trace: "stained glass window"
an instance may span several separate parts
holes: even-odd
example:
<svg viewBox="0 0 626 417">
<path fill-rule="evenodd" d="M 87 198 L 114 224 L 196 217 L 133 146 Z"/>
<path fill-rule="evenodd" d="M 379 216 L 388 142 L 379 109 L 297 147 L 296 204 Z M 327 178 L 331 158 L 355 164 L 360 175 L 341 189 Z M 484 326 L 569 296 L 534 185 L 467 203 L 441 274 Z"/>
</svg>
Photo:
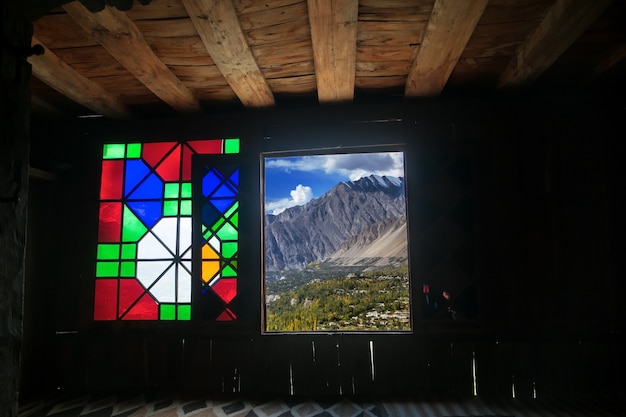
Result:
<svg viewBox="0 0 626 417">
<path fill-rule="evenodd" d="M 192 154 L 231 154 L 239 152 L 239 138 L 174 142 L 104 144 L 101 179 L 98 240 L 96 267 L 94 320 L 190 320 L 192 297 Z M 212 193 L 204 195 L 214 201 L 224 203 L 230 198 L 230 207 L 218 206 L 225 211 L 214 220 L 220 225 L 208 225 L 206 231 L 214 229 L 214 242 L 221 241 L 212 247 L 217 257 L 221 259 L 218 275 L 205 281 L 206 272 L 201 271 L 202 284 L 209 284 L 228 304 L 236 294 L 236 262 L 232 251 L 237 245 L 237 226 L 238 190 L 237 178 L 231 173 Z"/>
</svg>

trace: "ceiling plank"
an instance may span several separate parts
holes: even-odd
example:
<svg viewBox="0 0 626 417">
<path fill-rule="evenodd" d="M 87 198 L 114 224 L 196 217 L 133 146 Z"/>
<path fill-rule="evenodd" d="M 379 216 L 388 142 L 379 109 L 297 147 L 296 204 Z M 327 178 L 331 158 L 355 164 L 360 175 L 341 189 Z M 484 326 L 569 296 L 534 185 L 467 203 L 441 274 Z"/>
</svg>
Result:
<svg viewBox="0 0 626 417">
<path fill-rule="evenodd" d="M 488 3 L 488 0 L 437 0 L 434 5 L 416 57 L 408 74 L 405 89 L 405 97 L 429 97 L 438 96 L 442 91 L 468 42 Z"/>
<path fill-rule="evenodd" d="M 519 87 L 530 84 L 536 79 L 559 58 L 590 25 L 594 22 L 609 5 L 612 0 L 556 0 L 543 19 L 521 47 L 518 53 L 509 63 L 507 67 L 500 77 L 497 86 L 502 89 Z"/>
<path fill-rule="evenodd" d="M 99 85 L 88 79 L 69 66 L 56 55 L 46 48 L 40 40 L 33 36 L 32 40 L 32 44 L 41 44 L 45 49 L 45 53 L 41 55 L 33 55 L 27 59 L 32 66 L 33 74 L 40 80 L 74 101 L 98 113 L 111 118 L 127 118 L 129 115 L 127 108 L 113 95 L 108 92 Z"/>
<path fill-rule="evenodd" d="M 132 20 L 125 13 L 108 6 L 98 13 L 91 13 L 77 1 L 62 6 L 64 10 L 87 32 L 97 40 L 108 52 L 153 93 L 174 109 L 180 112 L 189 112 L 201 110 L 199 104 L 191 92 L 169 69 L 156 55 L 144 39 L 141 33 Z"/>
<path fill-rule="evenodd" d="M 228 83 L 245 107 L 269 107 L 275 104 L 274 96 L 253 55 L 242 30 L 234 7 L 231 0 L 217 0 L 209 2 L 198 0 L 183 0 L 182 2 L 190 17 L 208 52 Z"/>
<path fill-rule="evenodd" d="M 342 102 L 353 101 L 355 83 L 356 49 L 358 10 L 358 0 L 308 0 L 308 6 L 317 83 L 319 103 Z"/>
</svg>

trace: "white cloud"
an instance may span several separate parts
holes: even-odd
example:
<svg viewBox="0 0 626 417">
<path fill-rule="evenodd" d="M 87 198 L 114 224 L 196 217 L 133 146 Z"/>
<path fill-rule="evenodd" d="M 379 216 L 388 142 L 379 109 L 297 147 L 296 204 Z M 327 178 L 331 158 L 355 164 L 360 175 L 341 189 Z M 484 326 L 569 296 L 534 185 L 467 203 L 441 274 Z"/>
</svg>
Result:
<svg viewBox="0 0 626 417">
<path fill-rule="evenodd" d="M 291 198 L 285 198 L 275 201 L 266 203 L 265 208 L 266 212 L 276 215 L 288 208 L 305 204 L 313 198 L 313 192 L 311 187 L 298 184 L 295 189 L 290 191 Z"/>
<path fill-rule="evenodd" d="M 268 169 L 274 168 L 281 169 L 285 172 L 300 171 L 306 172 L 317 171 L 322 171 L 326 174 L 331 175 L 339 175 L 350 180 L 357 180 L 362 177 L 372 175 L 404 177 L 403 162 L 403 156 L 402 152 L 392 152 L 388 153 L 365 153 L 307 156 L 296 158 L 280 158 L 269 160 L 266 166 Z"/>
</svg>

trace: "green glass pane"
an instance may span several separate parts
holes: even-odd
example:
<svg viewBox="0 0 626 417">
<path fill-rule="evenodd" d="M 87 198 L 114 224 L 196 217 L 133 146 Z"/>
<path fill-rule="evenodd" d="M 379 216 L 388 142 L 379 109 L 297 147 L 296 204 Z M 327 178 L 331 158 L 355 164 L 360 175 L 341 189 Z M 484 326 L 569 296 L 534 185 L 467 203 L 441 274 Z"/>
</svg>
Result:
<svg viewBox="0 0 626 417">
<path fill-rule="evenodd" d="M 238 138 L 233 138 L 231 139 L 225 139 L 224 142 L 224 153 L 229 154 L 239 153 L 240 147 L 240 142 Z"/>
<path fill-rule="evenodd" d="M 214 235 L 213 231 L 207 229 L 203 234 L 204 239 L 208 241 Z"/>
<path fill-rule="evenodd" d="M 166 183 L 165 186 L 164 197 L 167 198 L 178 198 L 179 196 L 179 183 Z"/>
<path fill-rule="evenodd" d="M 222 277 L 237 277 L 237 272 L 229 265 L 228 265 L 224 267 L 222 271 Z"/>
<path fill-rule="evenodd" d="M 236 211 L 238 209 L 239 203 L 238 201 L 235 201 L 232 205 L 226 212 L 224 216 L 227 218 L 231 217 Z"/>
<path fill-rule="evenodd" d="M 119 258 L 119 245 L 115 244 L 98 244 L 97 253 L 97 260 L 115 260 Z"/>
<path fill-rule="evenodd" d="M 163 320 L 175 320 L 176 306 L 173 304 L 163 304 L 161 305 L 160 306 L 160 319 Z"/>
<path fill-rule="evenodd" d="M 139 143 L 129 143 L 131 144 L 127 144 L 126 155 L 127 158 L 140 158 L 141 156 L 141 144 Z"/>
<path fill-rule="evenodd" d="M 125 154 L 125 144 L 105 144 L 103 148 L 103 159 L 117 159 L 124 158 Z"/>
<path fill-rule="evenodd" d="M 191 305 L 187 304 L 181 304 L 183 305 L 178 305 L 178 319 L 181 320 L 190 320 L 191 318 Z"/>
<path fill-rule="evenodd" d="M 122 241 L 127 242 L 131 242 L 138 241 L 147 231 L 146 227 L 132 212 L 128 207 L 124 206 L 123 218 L 122 237 Z"/>
<path fill-rule="evenodd" d="M 234 226 L 238 228 L 238 213 L 235 213 L 230 219 L 231 222 Z"/>
<path fill-rule="evenodd" d="M 232 258 L 236 253 L 238 249 L 238 243 L 236 242 L 223 242 L 221 248 L 221 256 L 224 258 Z"/>
<path fill-rule="evenodd" d="M 136 257 L 137 244 L 122 244 L 121 258 L 124 259 L 135 259 Z"/>
<path fill-rule="evenodd" d="M 217 231 L 221 226 L 221 225 L 225 223 L 225 219 L 221 217 L 213 224 L 214 225 L 210 228 L 214 231 Z"/>
<path fill-rule="evenodd" d="M 231 260 L 230 264 L 234 267 L 233 268 L 237 269 L 238 267 L 238 261 L 235 259 L 231 259 Z"/>
<path fill-rule="evenodd" d="M 180 209 L 180 215 L 183 216 L 191 216 L 192 212 L 192 200 L 181 200 Z"/>
<path fill-rule="evenodd" d="M 135 262 L 126 261 L 121 263 L 121 267 L 120 276 L 125 277 L 134 277 L 136 274 L 135 266 Z"/>
<path fill-rule="evenodd" d="M 178 200 L 167 200 L 169 201 L 164 201 L 163 210 L 163 215 L 166 216 L 178 216 Z"/>
<path fill-rule="evenodd" d="M 238 236 L 238 234 L 237 229 L 236 229 L 229 223 L 225 223 L 216 233 L 219 239 L 223 241 L 232 240 L 237 240 Z"/>
<path fill-rule="evenodd" d="M 191 198 L 192 196 L 192 184 L 189 182 L 185 182 L 181 184 L 181 197 L 184 198 Z"/>
<path fill-rule="evenodd" d="M 96 277 L 117 277 L 119 269 L 119 262 L 97 262 L 96 267 Z"/>
</svg>

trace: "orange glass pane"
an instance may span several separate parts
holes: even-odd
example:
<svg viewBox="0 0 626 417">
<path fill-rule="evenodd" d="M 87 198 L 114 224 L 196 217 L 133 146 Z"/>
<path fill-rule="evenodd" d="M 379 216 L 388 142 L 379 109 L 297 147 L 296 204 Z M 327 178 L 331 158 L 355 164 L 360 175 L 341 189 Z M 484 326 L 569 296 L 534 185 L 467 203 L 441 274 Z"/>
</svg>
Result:
<svg viewBox="0 0 626 417">
<path fill-rule="evenodd" d="M 219 272 L 220 266 L 220 261 L 202 261 L 202 280 L 207 283 Z"/>
<path fill-rule="evenodd" d="M 211 246 L 207 244 L 204 244 L 202 248 L 202 259 L 217 259 L 221 258 L 219 256 Z"/>
</svg>

